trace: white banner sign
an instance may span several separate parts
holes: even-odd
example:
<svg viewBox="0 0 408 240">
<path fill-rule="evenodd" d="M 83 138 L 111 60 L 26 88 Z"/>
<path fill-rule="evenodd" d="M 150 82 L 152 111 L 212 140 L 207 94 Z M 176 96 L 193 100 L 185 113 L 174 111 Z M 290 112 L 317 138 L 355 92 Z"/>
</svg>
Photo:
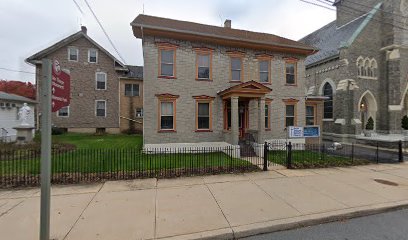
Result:
<svg viewBox="0 0 408 240">
<path fill-rule="evenodd" d="M 303 138 L 304 136 L 304 131 L 303 127 L 299 127 L 291 126 L 289 128 L 289 138 Z"/>
</svg>

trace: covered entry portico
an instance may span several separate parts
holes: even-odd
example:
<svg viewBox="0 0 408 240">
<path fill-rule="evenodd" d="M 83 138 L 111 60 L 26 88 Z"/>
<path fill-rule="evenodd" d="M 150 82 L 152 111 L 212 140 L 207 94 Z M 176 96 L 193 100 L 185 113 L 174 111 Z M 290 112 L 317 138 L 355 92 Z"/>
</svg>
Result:
<svg viewBox="0 0 408 240">
<path fill-rule="evenodd" d="M 224 126 L 225 134 L 229 136 L 226 137 L 226 141 L 233 145 L 238 145 L 240 138 L 244 138 L 250 128 L 256 132 L 256 141 L 261 144 L 265 139 L 265 103 L 266 99 L 265 95 L 273 90 L 260 83 L 253 81 L 249 81 L 234 86 L 217 93 L 223 100 L 223 108 Z M 251 128 L 251 126 L 257 126 L 256 129 Z"/>
</svg>

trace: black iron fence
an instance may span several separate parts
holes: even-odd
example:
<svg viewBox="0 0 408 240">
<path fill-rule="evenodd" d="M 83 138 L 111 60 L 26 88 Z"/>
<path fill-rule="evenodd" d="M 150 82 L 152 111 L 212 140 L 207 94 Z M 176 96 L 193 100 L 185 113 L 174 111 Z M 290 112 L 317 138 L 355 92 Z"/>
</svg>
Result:
<svg viewBox="0 0 408 240">
<path fill-rule="evenodd" d="M 372 163 L 396 163 L 404 161 L 405 153 L 403 144 L 400 140 L 399 142 L 389 143 L 390 144 L 395 144 L 394 148 L 383 148 L 378 145 L 374 146 L 370 146 L 350 143 L 352 144 L 325 143 L 319 144 L 300 144 L 284 143 L 277 144 L 265 143 L 264 148 L 264 164 L 276 164 L 284 166 L 288 168 L 310 168 L 333 167 L 360 165 Z"/>
<path fill-rule="evenodd" d="M 68 183 L 91 182 L 107 180 L 131 179 L 153 177 L 164 178 L 234 172 L 246 172 L 259 170 L 263 163 L 262 159 L 245 160 L 240 158 L 242 151 L 237 147 L 230 147 L 208 148 L 152 149 L 148 151 L 143 151 L 139 149 L 81 149 L 61 150 L 53 149 L 51 164 L 51 183 Z M 40 179 L 40 151 L 36 149 L 15 149 L 11 150 L 0 150 L 0 187 L 31 186 L 39 185 Z"/>
</svg>

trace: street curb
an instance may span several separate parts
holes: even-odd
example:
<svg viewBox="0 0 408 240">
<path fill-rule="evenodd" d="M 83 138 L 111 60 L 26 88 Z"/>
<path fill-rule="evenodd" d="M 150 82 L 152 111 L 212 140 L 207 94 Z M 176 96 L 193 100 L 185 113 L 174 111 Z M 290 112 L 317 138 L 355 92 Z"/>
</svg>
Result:
<svg viewBox="0 0 408 240">
<path fill-rule="evenodd" d="M 277 220 L 235 227 L 233 227 L 234 235 L 235 239 L 268 233 L 288 230 L 316 225 L 354 218 L 372 215 L 387 212 L 389 211 L 403 209 L 408 207 L 408 200 L 389 203 L 379 204 L 372 206 L 368 206 L 345 209 L 332 212 L 323 213 L 308 215 L 286 219 Z"/>
<path fill-rule="evenodd" d="M 367 206 L 350 208 L 323 213 L 320 213 L 289 218 L 275 220 L 232 227 L 232 229 L 222 229 L 189 234 L 171 237 L 159 238 L 168 240 L 177 239 L 189 240 L 204 239 L 209 240 L 232 239 L 238 239 L 263 234 L 288 230 L 316 225 L 366 216 L 377 214 L 400 209 L 408 208 L 408 200 L 398 201 L 389 203 L 385 203 Z"/>
</svg>

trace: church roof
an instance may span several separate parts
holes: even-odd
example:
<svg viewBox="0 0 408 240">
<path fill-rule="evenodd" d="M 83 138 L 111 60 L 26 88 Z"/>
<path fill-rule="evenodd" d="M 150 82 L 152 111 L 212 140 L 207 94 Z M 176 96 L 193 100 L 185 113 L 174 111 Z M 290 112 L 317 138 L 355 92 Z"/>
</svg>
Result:
<svg viewBox="0 0 408 240">
<path fill-rule="evenodd" d="M 339 53 L 341 48 L 346 48 L 350 46 L 370 21 L 373 17 L 380 7 L 382 3 L 379 3 L 369 12 L 357 18 L 342 26 L 338 27 L 337 28 L 336 21 L 332 22 L 312 33 L 303 38 L 299 41 L 304 43 L 308 45 L 312 45 L 320 50 L 316 54 L 308 56 L 305 61 L 306 66 L 313 65 L 337 57 Z"/>
</svg>

